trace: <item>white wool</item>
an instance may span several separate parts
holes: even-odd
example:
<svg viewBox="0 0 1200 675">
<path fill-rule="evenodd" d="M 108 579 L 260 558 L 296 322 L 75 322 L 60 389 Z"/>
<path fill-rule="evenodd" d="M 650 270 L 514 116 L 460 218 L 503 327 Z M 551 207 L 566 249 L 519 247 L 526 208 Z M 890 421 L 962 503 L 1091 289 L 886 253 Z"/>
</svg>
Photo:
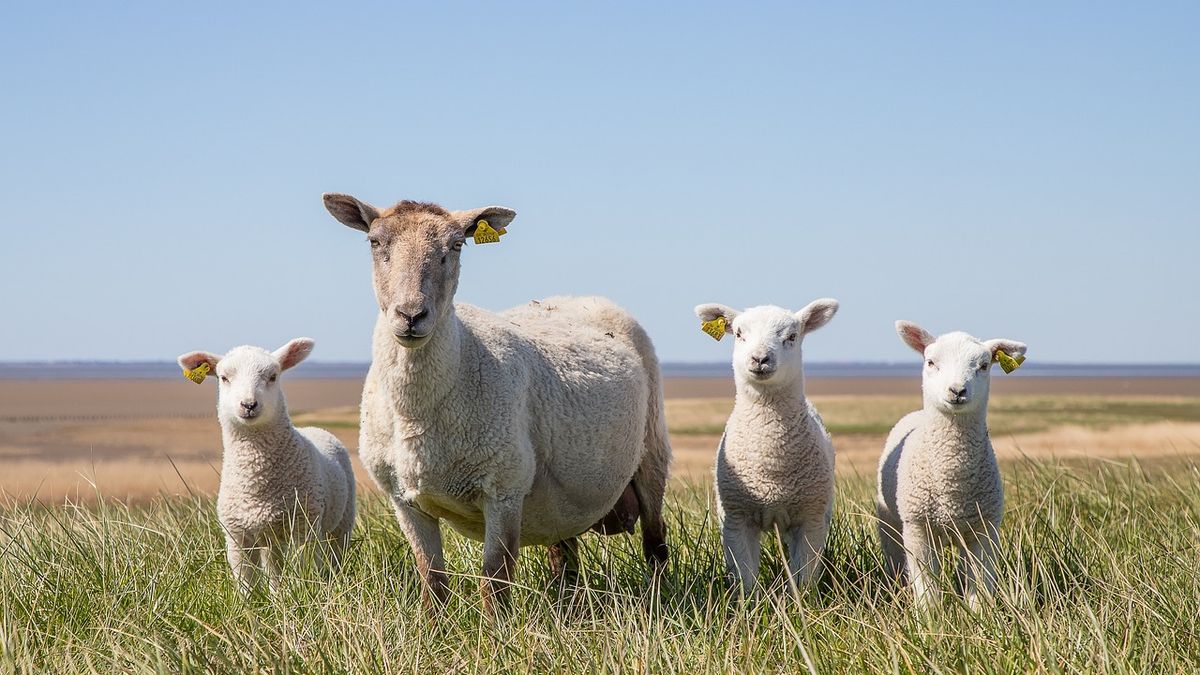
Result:
<svg viewBox="0 0 1200 675">
<path fill-rule="evenodd" d="M 217 407 L 224 449 L 217 509 L 218 517 L 227 538 L 227 558 L 240 588 L 246 593 L 256 588 L 261 572 L 265 571 L 272 590 L 277 586 L 281 563 L 289 546 L 316 541 L 315 553 L 329 555 L 331 564 L 337 566 L 348 544 L 355 517 L 355 482 L 347 450 L 331 433 L 317 428 L 294 428 L 279 381 L 282 372 L 302 361 L 312 350 L 312 341 L 302 338 L 289 343 L 274 353 L 252 346 L 237 347 L 223 356 L 194 351 L 179 358 L 180 366 L 190 369 L 207 362 L 219 384 Z"/>
<path fill-rule="evenodd" d="M 882 546 L 889 571 L 896 577 L 906 574 L 919 606 L 930 605 L 939 595 L 938 577 L 945 547 L 957 547 L 961 552 L 960 575 L 969 604 L 979 606 L 982 595 L 994 588 L 994 564 L 1004 501 L 1001 477 L 986 425 L 991 366 L 999 349 L 1013 356 L 1025 354 L 1025 344 L 1008 340 L 981 341 L 963 332 L 954 332 L 936 338 L 913 323 L 896 322 L 901 339 L 925 358 L 922 382 L 924 408 L 903 417 L 888 436 L 880 462 L 876 505 Z"/>
<path fill-rule="evenodd" d="M 838 310 L 837 301 L 823 298 L 794 313 L 775 306 L 754 307 L 740 313 L 721 305 L 700 305 L 695 311 L 705 322 L 723 316 L 734 339 L 733 367 L 737 389 L 736 400 L 719 447 L 715 467 L 718 508 L 727 568 L 748 592 L 757 582 L 762 533 L 779 533 L 787 549 L 789 571 L 800 586 L 810 586 L 820 575 L 823 553 L 831 521 L 834 492 L 834 447 L 818 412 L 805 395 L 801 344 L 804 335 L 826 324 Z"/>
</svg>

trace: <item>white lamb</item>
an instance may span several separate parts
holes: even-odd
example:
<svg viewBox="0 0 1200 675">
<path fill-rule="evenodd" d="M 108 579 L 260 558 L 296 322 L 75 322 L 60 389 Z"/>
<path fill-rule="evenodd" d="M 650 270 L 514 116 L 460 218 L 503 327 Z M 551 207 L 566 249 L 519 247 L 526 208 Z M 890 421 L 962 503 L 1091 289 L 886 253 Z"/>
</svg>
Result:
<svg viewBox="0 0 1200 675">
<path fill-rule="evenodd" d="M 371 247 L 375 291 L 380 310 L 374 331 L 372 364 L 364 386 L 359 451 L 364 464 L 394 504 L 398 521 L 413 549 L 427 600 L 446 598 L 448 591 L 440 522 L 484 544 L 481 589 L 486 607 L 507 593 L 521 545 L 552 545 L 552 558 L 570 571 L 575 567 L 575 537 L 590 528 L 608 532 L 630 531 L 640 516 L 644 551 L 649 563 L 659 567 L 667 560 L 662 505 L 670 457 L 657 360 L 647 334 L 626 312 L 604 298 L 551 298 L 497 314 L 454 302 L 465 239 L 495 243 L 516 214 L 500 206 L 452 213 L 432 204 L 405 201 L 382 210 L 346 195 L 326 194 L 325 206 L 339 222 L 365 233 Z"/>
<path fill-rule="evenodd" d="M 898 578 L 906 572 L 918 606 L 929 606 L 938 599 L 942 553 L 946 547 L 956 547 L 962 555 L 957 573 L 970 606 L 979 607 L 982 595 L 994 590 L 994 568 L 1004 501 L 1001 477 L 986 424 L 991 365 L 1005 354 L 1023 359 L 1027 345 L 1007 339 L 981 341 L 961 331 L 935 337 L 915 324 L 899 320 L 895 326 L 902 340 L 925 358 L 922 382 L 924 408 L 903 417 L 889 434 L 880 462 L 876 505 L 880 536 L 888 571 Z"/>
<path fill-rule="evenodd" d="M 735 404 L 719 446 L 716 463 L 717 504 L 727 568 L 746 592 L 754 589 L 758 574 L 762 532 L 778 532 L 787 548 L 789 572 L 799 587 L 810 587 L 819 577 L 832 514 L 834 491 L 834 447 L 817 410 L 805 397 L 801 342 L 805 335 L 827 324 L 838 310 L 837 300 L 820 298 L 796 313 L 774 306 L 753 307 L 740 313 L 719 303 L 696 306 L 695 312 L 704 322 L 723 321 L 726 332 L 735 335 L 733 362 L 737 394 Z"/>
<path fill-rule="evenodd" d="M 273 353 L 254 346 L 237 347 L 223 356 L 205 352 L 191 352 L 178 357 L 179 365 L 190 372 L 205 367 L 218 378 L 218 417 L 222 431 L 224 451 L 217 508 L 219 520 L 226 534 L 228 560 L 240 589 L 247 594 L 256 589 L 261 571 L 265 569 L 271 591 L 277 589 L 283 558 L 290 545 L 314 543 L 317 557 L 327 553 L 330 566 L 337 567 L 349 542 L 355 519 L 355 480 L 346 448 L 329 432 L 316 428 L 293 427 L 279 381 L 280 374 L 301 362 L 310 354 L 314 344 L 309 338 L 294 339 Z"/>
</svg>

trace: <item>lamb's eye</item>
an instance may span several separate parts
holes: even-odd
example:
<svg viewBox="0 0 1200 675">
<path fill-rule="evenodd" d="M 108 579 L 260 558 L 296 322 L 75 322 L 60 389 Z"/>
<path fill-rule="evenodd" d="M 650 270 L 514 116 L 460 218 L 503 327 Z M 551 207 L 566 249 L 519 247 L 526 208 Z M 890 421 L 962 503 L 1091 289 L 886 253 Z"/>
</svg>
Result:
<svg viewBox="0 0 1200 675">
<path fill-rule="evenodd" d="M 223 383 L 227 384 L 230 382 L 229 381 L 228 377 L 224 376 L 220 376 L 220 381 Z"/>
<path fill-rule="evenodd" d="M 978 369 L 981 373 L 988 370 L 990 364 L 987 362 L 981 363 Z"/>
<path fill-rule="evenodd" d="M 792 343 L 796 341 L 798 337 L 796 333 L 792 333 L 786 338 L 787 342 Z"/>
<path fill-rule="evenodd" d="M 277 374 L 272 374 L 269 378 L 269 382 L 274 384 L 277 380 L 278 376 Z"/>
<path fill-rule="evenodd" d="M 934 360 L 930 359 L 926 361 L 926 365 L 930 367 L 934 367 L 935 365 Z"/>
<path fill-rule="evenodd" d="M 740 339 L 742 339 L 742 333 L 740 329 L 738 329 L 735 333 L 735 338 Z"/>
</svg>

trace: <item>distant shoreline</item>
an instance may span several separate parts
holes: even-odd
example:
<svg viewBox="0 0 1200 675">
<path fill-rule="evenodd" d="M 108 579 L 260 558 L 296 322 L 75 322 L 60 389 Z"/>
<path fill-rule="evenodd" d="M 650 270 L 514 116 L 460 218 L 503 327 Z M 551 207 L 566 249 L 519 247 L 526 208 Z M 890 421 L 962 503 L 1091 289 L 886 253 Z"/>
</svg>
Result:
<svg viewBox="0 0 1200 675">
<path fill-rule="evenodd" d="M 181 377 L 179 369 L 174 363 L 154 361 L 126 362 L 0 362 L 0 380 L 167 380 Z M 1062 364 L 1029 362 L 1012 377 L 1053 378 L 1200 378 L 1200 364 Z M 814 362 L 805 364 L 806 375 L 811 378 L 852 379 L 910 378 L 919 376 L 920 365 L 916 363 L 850 362 Z M 363 379 L 370 364 L 353 362 L 318 362 L 304 363 L 289 375 L 290 379 Z M 728 362 L 704 363 L 667 363 L 662 366 L 665 378 L 731 378 L 731 368 Z"/>
</svg>

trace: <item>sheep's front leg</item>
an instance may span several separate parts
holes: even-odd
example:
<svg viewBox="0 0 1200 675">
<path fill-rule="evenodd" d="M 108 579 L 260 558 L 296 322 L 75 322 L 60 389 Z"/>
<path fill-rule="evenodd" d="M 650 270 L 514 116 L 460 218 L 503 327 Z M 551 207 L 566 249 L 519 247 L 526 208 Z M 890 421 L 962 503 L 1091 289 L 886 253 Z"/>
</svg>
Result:
<svg viewBox="0 0 1200 675">
<path fill-rule="evenodd" d="M 884 568 L 891 579 L 900 579 L 904 576 L 906 556 L 903 541 L 903 525 L 899 519 L 890 515 L 881 509 L 877 509 L 878 531 L 884 558 Z"/>
<path fill-rule="evenodd" d="M 431 607 L 436 603 L 443 603 L 447 600 L 449 592 L 440 526 L 437 520 L 396 499 L 395 509 L 398 522 L 409 543 L 415 558 L 419 574 L 422 580 L 422 600 L 426 607 Z"/>
<path fill-rule="evenodd" d="M 940 596 L 938 581 L 940 574 L 940 552 L 928 528 L 920 523 L 904 523 L 903 528 L 903 541 L 906 552 L 907 575 L 912 588 L 916 605 L 920 608 L 925 609 L 933 605 Z"/>
<path fill-rule="evenodd" d="M 506 602 L 509 591 L 509 585 L 514 575 L 519 552 L 522 511 L 522 500 L 516 497 L 490 498 L 484 506 L 485 525 L 482 578 L 479 584 L 485 610 L 490 613 L 495 611 L 496 605 Z"/>
<path fill-rule="evenodd" d="M 988 523 L 983 525 L 963 550 L 960 563 L 960 577 L 964 580 L 963 591 L 968 604 L 974 611 L 981 607 L 985 596 L 990 596 L 995 588 L 995 563 L 998 550 L 998 526 Z"/>
<path fill-rule="evenodd" d="M 761 548 L 759 528 L 744 520 L 726 517 L 722 524 L 722 540 L 727 570 L 730 576 L 739 583 L 743 592 L 748 594 L 752 591 L 757 580 Z"/>
<path fill-rule="evenodd" d="M 226 555 L 235 581 L 241 594 L 246 597 L 252 594 L 258 582 L 258 569 L 255 559 L 255 554 L 250 537 L 241 534 L 237 535 L 226 533 Z"/>
<path fill-rule="evenodd" d="M 793 528 L 784 533 L 784 540 L 787 550 L 789 572 L 800 590 L 812 587 L 819 578 L 823 568 L 822 556 L 827 540 L 830 524 L 829 519 L 821 518 L 810 522 L 802 526 Z"/>
</svg>

